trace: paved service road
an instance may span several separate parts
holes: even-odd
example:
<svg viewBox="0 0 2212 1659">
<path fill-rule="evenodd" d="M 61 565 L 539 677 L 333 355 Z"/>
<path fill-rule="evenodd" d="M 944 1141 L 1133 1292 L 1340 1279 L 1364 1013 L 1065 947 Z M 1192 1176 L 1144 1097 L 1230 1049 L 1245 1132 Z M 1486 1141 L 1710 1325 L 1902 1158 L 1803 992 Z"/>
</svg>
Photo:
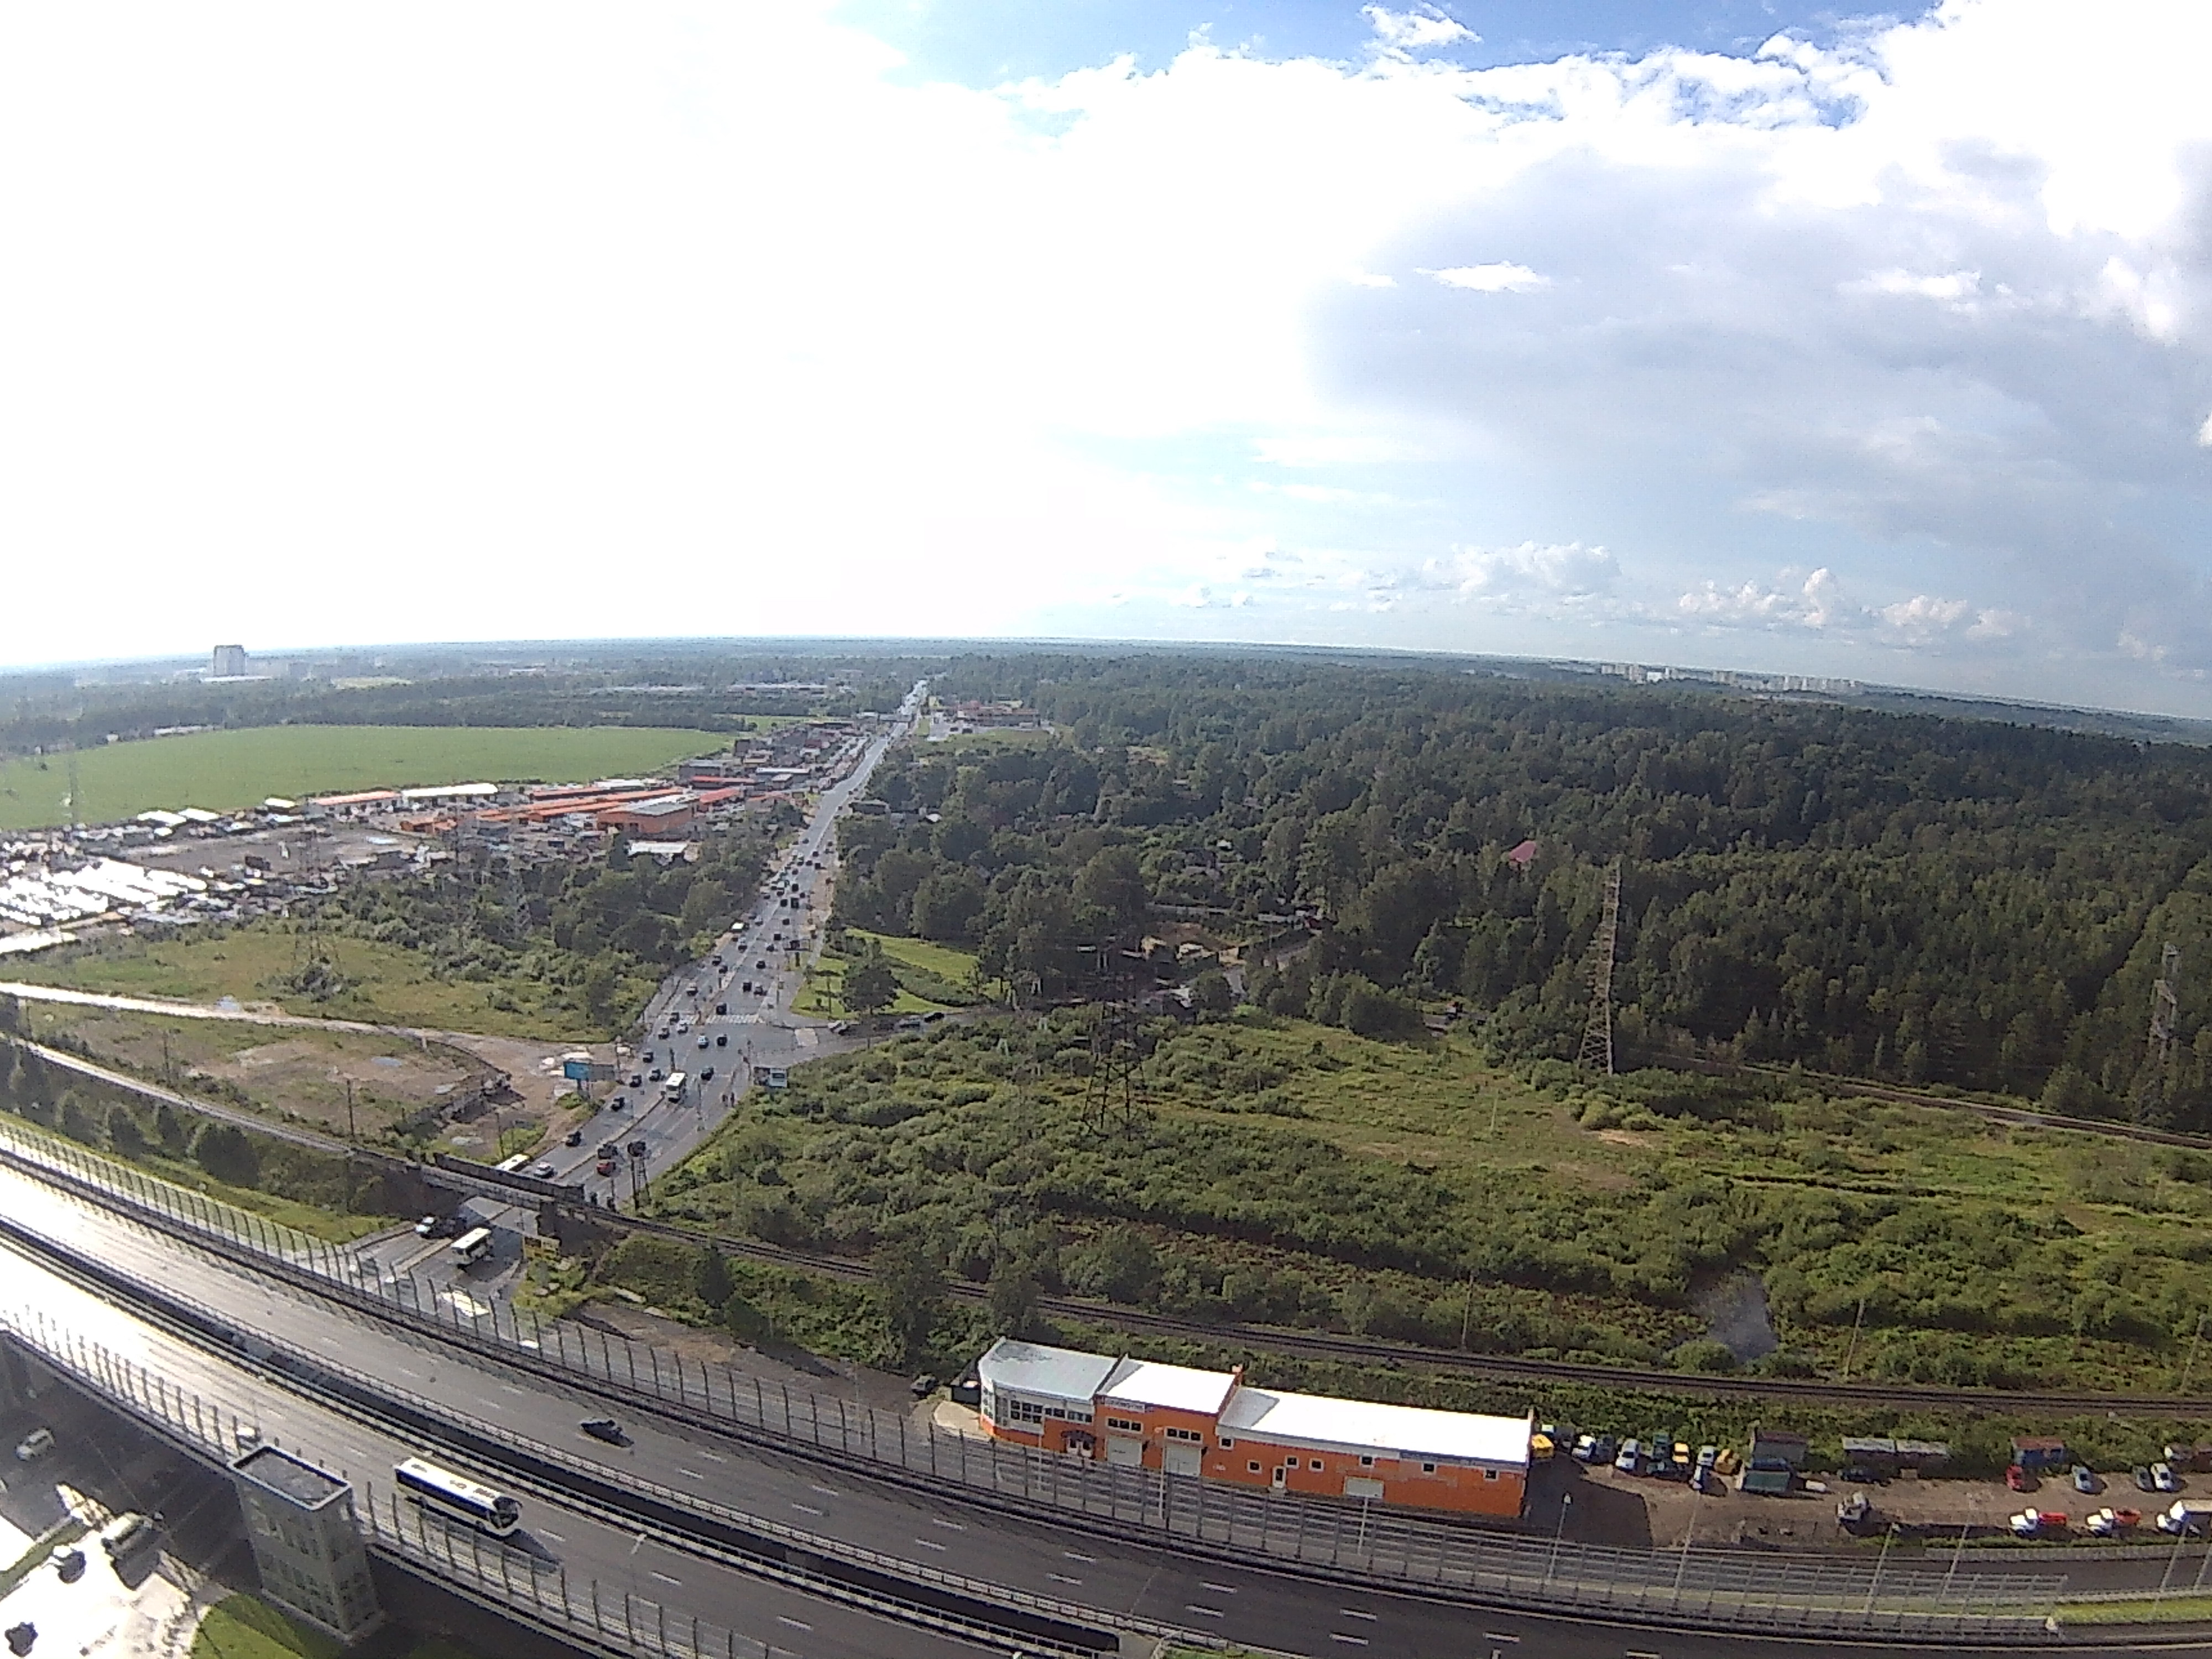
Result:
<svg viewBox="0 0 2212 1659">
<path fill-rule="evenodd" d="M 270 1284 L 12 1173 L 0 1172 L 0 1210 L 65 1247 L 232 1313 L 270 1337 L 522 1434 L 679 1491 L 922 1565 L 964 1573 L 1111 1613 L 1123 1613 L 1286 1652 L 1462 1656 L 1491 1650 L 1614 1659 L 1636 1652 L 1684 1659 L 1698 1655 L 1865 1653 L 1869 1649 L 1792 1640 L 1784 1646 L 1731 1638 L 1656 1632 L 1431 1603 L 1415 1597 L 1333 1586 L 1155 1550 L 1111 1536 L 1015 1517 L 954 1499 L 891 1486 L 616 1407 L 635 1437 L 628 1448 L 605 1448 L 576 1432 L 578 1420 L 609 1408 L 586 1392 L 520 1373 Z M 664 1570 L 708 1601 L 684 1609 L 759 1633 L 760 1587 L 715 1580 L 696 1561 Z M 382 1468 L 405 1449 L 340 1424 L 302 1418 L 296 1444 L 355 1469 Z M 83 1306 L 26 1267 L 0 1301 L 62 1309 L 98 1338 L 136 1322 L 111 1310 Z M 617 1583 L 630 1539 L 621 1534 L 556 1543 L 591 1571 Z M 222 1377 L 225 1402 L 271 1413 L 301 1412 L 240 1372 Z M 775 1639 L 805 1652 L 901 1651 L 899 1647 L 846 1647 Z M 216 1362 L 197 1358 L 173 1378 L 197 1389 Z M 2127 1563 L 2155 1578 L 2157 1563 Z"/>
</svg>

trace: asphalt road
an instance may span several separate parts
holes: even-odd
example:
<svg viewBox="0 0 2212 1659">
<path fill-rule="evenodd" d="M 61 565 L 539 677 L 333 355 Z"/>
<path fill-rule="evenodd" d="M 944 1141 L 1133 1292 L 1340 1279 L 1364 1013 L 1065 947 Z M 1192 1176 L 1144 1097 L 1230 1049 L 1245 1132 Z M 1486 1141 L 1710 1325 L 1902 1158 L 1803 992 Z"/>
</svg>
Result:
<svg viewBox="0 0 2212 1659">
<path fill-rule="evenodd" d="M 270 1285 L 12 1174 L 0 1174 L 0 1206 L 18 1220 L 82 1253 L 227 1310 L 270 1335 L 521 1434 L 592 1457 L 611 1469 L 921 1565 L 966 1573 L 1111 1613 L 1127 1613 L 1283 1652 L 1461 1656 L 1488 1650 L 1620 1659 L 1630 1654 L 1713 1656 L 1778 1650 L 1777 1644 L 1716 1637 L 1668 1634 L 1426 1602 L 1414 1597 L 1347 1589 L 1177 1555 L 876 1483 L 727 1440 L 707 1430 L 627 1418 L 635 1438 L 624 1449 L 605 1447 L 578 1434 L 577 1421 L 607 1408 L 586 1393 L 521 1374 Z M 27 1267 L 12 1275 L 0 1300 L 43 1308 L 94 1337 L 160 1364 L 173 1379 L 280 1425 L 289 1443 L 355 1471 L 385 1469 L 408 1448 L 324 1415 L 226 1362 L 176 1348 L 133 1320 Z M 689 1612 L 781 1641 L 762 1621 L 796 1615 L 816 1627 L 799 1651 L 896 1653 L 921 1649 L 886 1644 L 873 1620 L 857 1636 L 836 1621 L 854 1615 L 799 1595 L 800 1613 L 773 1610 L 758 1583 L 665 1551 L 657 1571 L 678 1580 Z M 532 1499 L 529 1525 L 578 1571 L 623 1583 L 633 1536 L 593 1529 L 586 1517 L 542 1517 L 543 1500 Z M 2154 1583 L 2164 1565 L 2161 1560 L 2116 1559 L 2111 1572 L 2131 1582 Z M 1868 1651 L 1791 1640 L 1790 1653 Z"/>
<path fill-rule="evenodd" d="M 519 1545 L 565 1566 L 573 1586 L 596 1577 L 605 1594 L 630 1593 L 667 1607 L 671 1616 L 696 1616 L 810 1659 L 951 1659 L 987 1650 L 752 1577 L 713 1561 L 611 1525 L 534 1494 L 526 1498 Z M 239 1364 L 201 1351 L 106 1304 L 27 1257 L 0 1246 L 8 1276 L 4 1300 L 12 1318 L 29 1309 L 161 1375 L 167 1382 L 257 1426 L 265 1439 L 355 1480 L 386 1502 L 393 1464 L 424 1449 L 362 1425 L 263 1380 Z M 428 1388 L 464 1387 L 485 1390 L 474 1402 L 489 1410 L 504 1407 L 509 1399 L 498 1380 L 441 1375 L 438 1357 L 417 1352 Z M 210 1516 L 210 1524 L 237 1525 L 235 1515 Z M 474 1471 L 504 1488 L 495 1471 Z M 215 1540 L 179 1538 L 189 1548 Z M 449 1466 L 459 1461 L 441 1452 L 437 1460 Z"/>
<path fill-rule="evenodd" d="M 672 1168 L 710 1135 L 749 1088 L 752 1066 L 786 1067 L 861 1044 L 793 1011 L 827 915 L 836 862 L 835 821 L 845 806 L 861 794 L 884 753 L 912 725 L 927 683 L 916 683 L 890 727 L 870 742 L 846 776 L 818 797 L 806 823 L 773 866 L 750 909 L 726 929 L 711 957 L 670 975 L 647 1005 L 620 1083 L 609 1092 L 628 1101 L 621 1111 L 605 1106 L 586 1127 L 581 1146 L 546 1150 L 539 1155 L 558 1181 L 579 1182 L 600 1200 L 629 1207 L 637 1180 Z M 671 1101 L 649 1075 L 655 1069 L 687 1075 L 683 1098 Z M 611 1177 L 596 1174 L 600 1147 L 609 1141 L 625 1148 Z M 641 1140 L 647 1149 L 640 1170 L 625 1149 Z M 630 1086 L 631 1073 L 647 1080 Z"/>
</svg>

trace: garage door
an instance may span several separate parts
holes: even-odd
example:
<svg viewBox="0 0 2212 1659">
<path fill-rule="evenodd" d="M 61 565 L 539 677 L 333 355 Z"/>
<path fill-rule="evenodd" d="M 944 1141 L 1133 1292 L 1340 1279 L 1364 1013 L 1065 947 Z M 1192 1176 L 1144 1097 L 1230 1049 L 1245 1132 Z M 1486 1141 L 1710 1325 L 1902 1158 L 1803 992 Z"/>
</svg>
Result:
<svg viewBox="0 0 2212 1659">
<path fill-rule="evenodd" d="M 1180 1475 L 1198 1476 L 1201 1472 L 1202 1447 L 1195 1444 L 1169 1442 L 1164 1444 L 1165 1469 L 1168 1473 Z"/>
<path fill-rule="evenodd" d="M 1142 1462 L 1143 1441 L 1111 1434 L 1107 1437 L 1107 1460 L 1109 1465 L 1126 1467 L 1139 1466 Z"/>
</svg>

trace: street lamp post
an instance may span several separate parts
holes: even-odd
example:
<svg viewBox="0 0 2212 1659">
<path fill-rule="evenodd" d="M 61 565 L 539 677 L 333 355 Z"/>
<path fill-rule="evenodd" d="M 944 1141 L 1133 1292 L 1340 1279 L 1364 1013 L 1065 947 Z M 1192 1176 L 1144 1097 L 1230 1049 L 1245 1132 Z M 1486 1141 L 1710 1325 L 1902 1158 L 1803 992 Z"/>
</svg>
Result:
<svg viewBox="0 0 2212 1659">
<path fill-rule="evenodd" d="M 1870 1615 L 1873 1610 L 1887 1553 L 1897 1533 L 1897 1523 L 1892 1520 L 1885 1531 L 1883 1545 L 1862 1612 L 1863 1617 Z"/>
<path fill-rule="evenodd" d="M 1548 1558 L 1545 1582 L 1548 1583 L 1554 1577 L 1557 1561 L 1561 1550 L 1565 1524 L 1571 1506 L 1572 1492 L 1562 1492 L 1561 1497 L 1559 1516 L 1555 1531 L 1554 1546 Z"/>
</svg>

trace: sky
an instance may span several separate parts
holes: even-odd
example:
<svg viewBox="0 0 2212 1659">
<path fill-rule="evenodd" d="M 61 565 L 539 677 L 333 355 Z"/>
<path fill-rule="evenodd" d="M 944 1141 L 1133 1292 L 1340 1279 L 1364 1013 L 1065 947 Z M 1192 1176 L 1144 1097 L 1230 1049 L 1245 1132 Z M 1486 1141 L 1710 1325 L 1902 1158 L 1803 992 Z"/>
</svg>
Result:
<svg viewBox="0 0 2212 1659">
<path fill-rule="evenodd" d="M 0 662 L 31 663 L 422 640 L 793 635 L 1276 641 L 1752 668 L 2203 715 L 2212 703 L 2212 15 L 2200 0 L 1948 0 L 1871 16 L 1781 0 L 1455 0 L 1445 5 L 1242 0 L 788 0 L 778 6 L 117 4 L 0 11 Z"/>
</svg>

